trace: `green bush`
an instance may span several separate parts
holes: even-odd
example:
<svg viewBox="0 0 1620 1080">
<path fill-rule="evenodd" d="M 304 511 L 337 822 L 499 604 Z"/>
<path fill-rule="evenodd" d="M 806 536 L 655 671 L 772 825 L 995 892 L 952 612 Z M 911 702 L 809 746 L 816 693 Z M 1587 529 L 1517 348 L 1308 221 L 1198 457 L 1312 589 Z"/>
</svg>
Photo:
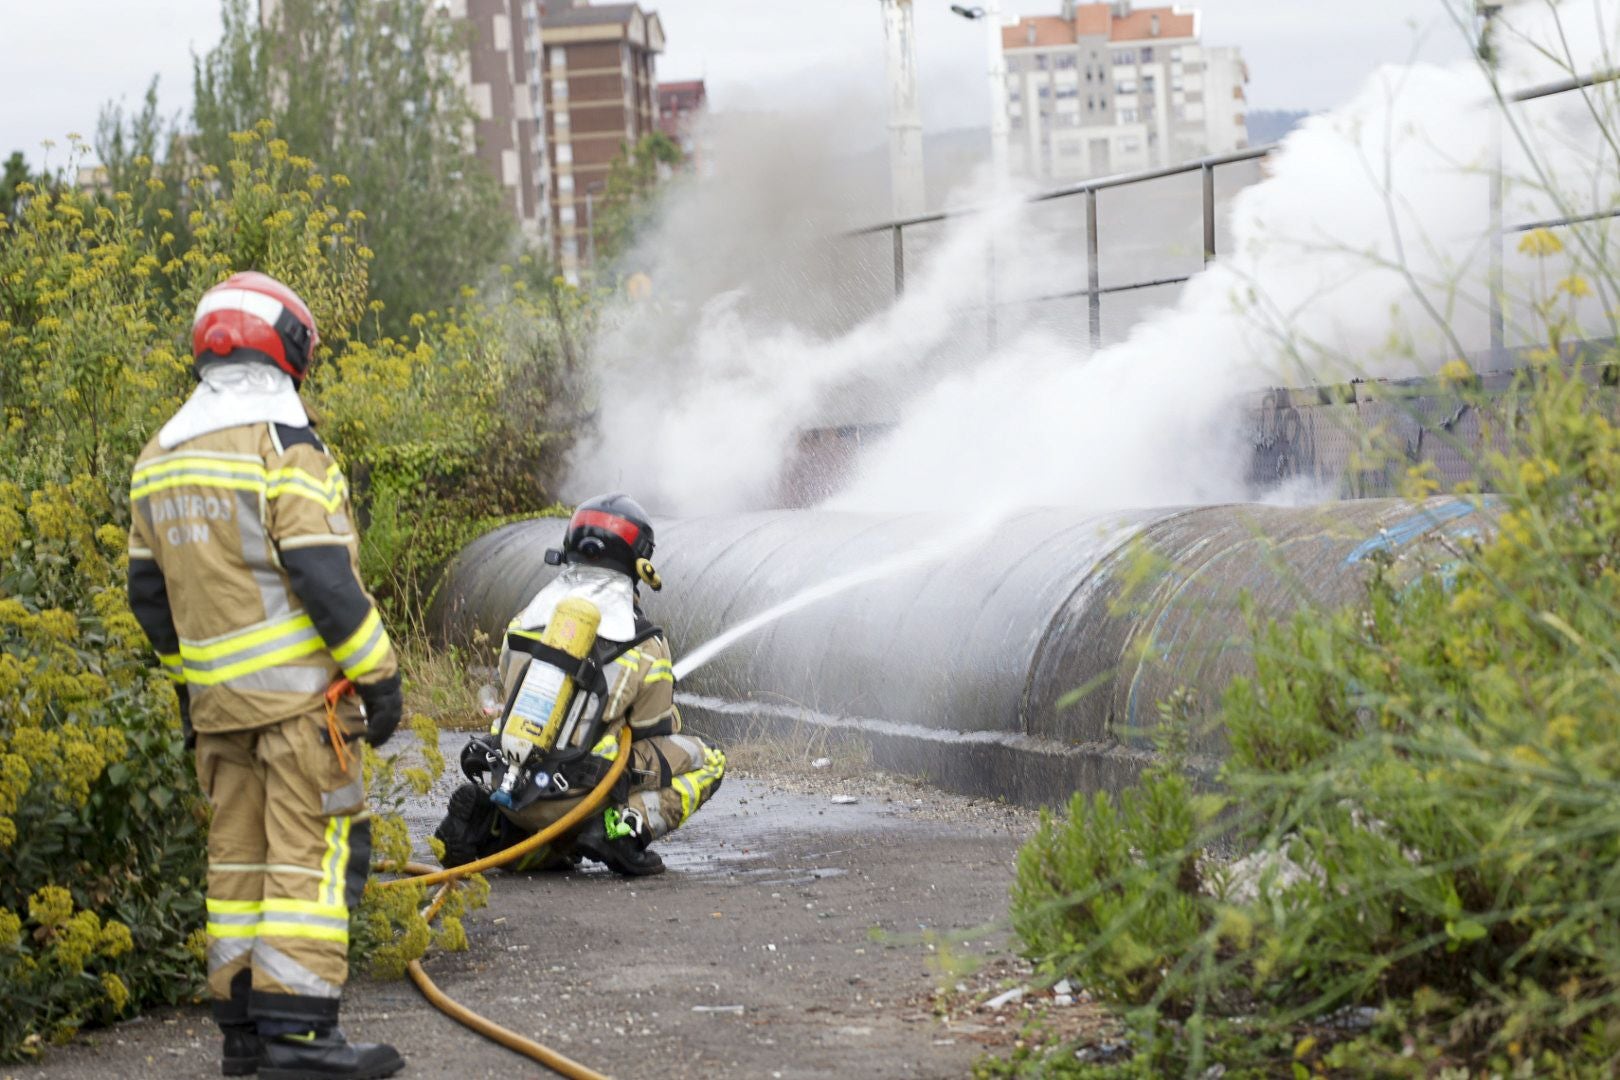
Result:
<svg viewBox="0 0 1620 1080">
<path fill-rule="evenodd" d="M 1493 534 L 1455 542 L 1448 554 L 1377 565 L 1361 601 L 1342 612 L 1304 610 L 1285 625 L 1255 626 L 1255 677 L 1234 681 L 1212 717 L 1226 729 L 1230 750 L 1218 797 L 1196 794 L 1171 762 L 1121 798 L 1076 799 L 1066 821 L 1048 821 L 1020 854 L 1013 917 L 1029 952 L 1046 970 L 1094 989 L 1132 1028 L 1131 1061 L 1103 1066 L 1056 1054 L 1028 1067 L 1050 1075 L 1196 1075 L 1217 1064 L 1229 1075 L 1301 1075 L 1326 1069 L 1378 1074 L 1606 1075 L 1620 1057 L 1620 746 L 1613 724 L 1620 702 L 1620 434 L 1610 416 L 1613 399 L 1580 373 L 1551 367 L 1525 376 L 1514 395 L 1474 404 L 1510 429 L 1512 450 L 1484 463 L 1498 514 Z M 1185 710 L 1169 709 L 1170 731 L 1185 731 Z"/>
</svg>

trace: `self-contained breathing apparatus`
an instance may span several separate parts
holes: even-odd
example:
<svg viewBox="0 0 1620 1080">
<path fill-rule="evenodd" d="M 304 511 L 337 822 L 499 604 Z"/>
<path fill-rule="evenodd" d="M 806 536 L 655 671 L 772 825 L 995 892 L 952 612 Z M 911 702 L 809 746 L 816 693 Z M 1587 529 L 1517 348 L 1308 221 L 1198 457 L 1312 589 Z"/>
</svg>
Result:
<svg viewBox="0 0 1620 1080">
<path fill-rule="evenodd" d="M 541 633 L 516 629 L 508 632 L 507 648 L 530 658 L 487 737 L 468 741 L 461 764 L 465 775 L 492 792 L 491 802 L 508 811 L 520 811 L 538 800 L 575 798 L 587 791 L 604 776 L 611 762 L 591 753 L 602 737 L 610 689 L 606 675 L 615 661 L 643 642 L 663 633 L 659 627 L 649 627 L 622 643 L 597 637 L 602 615 L 594 603 L 576 596 L 561 600 Z"/>
</svg>

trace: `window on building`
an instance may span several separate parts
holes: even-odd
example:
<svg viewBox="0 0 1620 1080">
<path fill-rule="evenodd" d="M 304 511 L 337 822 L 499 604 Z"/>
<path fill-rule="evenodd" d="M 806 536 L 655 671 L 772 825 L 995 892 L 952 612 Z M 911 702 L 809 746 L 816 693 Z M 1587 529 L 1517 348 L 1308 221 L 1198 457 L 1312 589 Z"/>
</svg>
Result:
<svg viewBox="0 0 1620 1080">
<path fill-rule="evenodd" d="M 576 224 L 577 218 L 575 209 L 572 204 L 564 204 L 559 211 L 559 220 L 561 225 L 565 226 L 572 226 Z"/>
<path fill-rule="evenodd" d="M 1038 90 L 1038 97 L 1042 100 L 1046 100 L 1050 98 L 1051 94 L 1050 88 L 1046 86 L 1041 86 Z"/>
<path fill-rule="evenodd" d="M 1137 122 L 1138 116 L 1137 110 L 1133 108 L 1122 108 L 1119 111 L 1118 116 L 1121 123 L 1129 124 Z"/>
<path fill-rule="evenodd" d="M 550 62 L 552 67 L 557 68 L 566 68 L 567 64 L 567 54 L 565 49 L 560 47 L 553 47 L 550 51 Z"/>
<path fill-rule="evenodd" d="M 571 143 L 565 143 L 558 144 L 556 151 L 556 157 L 558 165 L 571 165 L 573 160 Z"/>
<path fill-rule="evenodd" d="M 1145 47 L 1140 50 L 1140 61 L 1145 64 L 1154 62 L 1155 57 L 1154 49 L 1151 47 Z"/>
<path fill-rule="evenodd" d="M 1137 82 L 1133 79 L 1121 79 L 1116 86 L 1116 93 L 1121 94 L 1133 94 L 1137 92 Z"/>
<path fill-rule="evenodd" d="M 1127 65 L 1134 65 L 1136 61 L 1135 50 L 1125 49 L 1117 51 L 1113 54 L 1113 61 L 1116 66 Z"/>
<path fill-rule="evenodd" d="M 1156 92 L 1156 78 L 1152 75 L 1144 75 L 1142 85 L 1142 93 L 1150 95 Z"/>
<path fill-rule="evenodd" d="M 552 82 L 552 96 L 554 101 L 567 101 L 569 97 L 569 89 L 567 79 L 554 79 Z"/>
<path fill-rule="evenodd" d="M 1078 95 L 1078 90 L 1077 86 L 1066 86 L 1058 88 L 1056 97 L 1059 99 L 1077 99 Z"/>
<path fill-rule="evenodd" d="M 1059 55 L 1056 60 L 1056 68 L 1060 70 L 1068 70 L 1077 68 L 1077 58 L 1072 55 Z"/>
<path fill-rule="evenodd" d="M 1094 95 L 1088 95 L 1086 109 L 1087 107 L 1088 112 L 1095 111 L 1096 107 L 1096 100 Z"/>
<path fill-rule="evenodd" d="M 575 187 L 575 181 L 571 173 L 567 175 L 560 176 L 558 180 L 558 191 L 562 194 L 572 194 Z"/>
<path fill-rule="evenodd" d="M 1048 70 L 1049 64 L 1049 57 L 1044 54 L 1037 54 L 1035 58 L 1035 65 L 1037 70 Z"/>
</svg>

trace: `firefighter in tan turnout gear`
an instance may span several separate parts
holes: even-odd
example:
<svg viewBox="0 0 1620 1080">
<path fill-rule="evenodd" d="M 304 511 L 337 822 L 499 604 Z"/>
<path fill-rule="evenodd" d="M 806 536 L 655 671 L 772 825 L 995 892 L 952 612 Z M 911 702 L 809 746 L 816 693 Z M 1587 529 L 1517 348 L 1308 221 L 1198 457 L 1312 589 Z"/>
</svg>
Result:
<svg viewBox="0 0 1620 1080">
<path fill-rule="evenodd" d="M 610 495 L 583 503 L 570 520 L 561 551 L 547 552 L 547 562 L 565 567 L 510 624 L 500 662 L 506 705 L 490 734 L 471 738 L 461 756 L 468 782 L 455 792 L 436 835 L 445 844 L 444 865 L 457 867 L 505 849 L 558 820 L 601 780 L 618 754 L 619 733 L 627 723 L 632 733 L 631 760 L 606 806 L 564 841 L 526 856 L 514 869 L 568 869 L 584 856 L 631 877 L 663 872 L 663 861 L 648 845 L 685 823 L 718 789 L 725 771 L 724 753 L 682 730 L 669 643 L 639 609 L 638 584 L 661 587 L 652 563 L 653 530 L 644 510 L 626 495 Z M 565 676 L 579 687 L 573 698 L 556 693 Z"/>
<path fill-rule="evenodd" d="M 197 307 L 193 341 L 199 387 L 140 455 L 133 474 L 129 585 L 132 606 L 178 691 L 184 731 L 213 814 L 208 843 L 207 932 L 208 981 L 224 1040 L 223 1073 L 281 1080 L 310 1077 L 386 1077 L 404 1066 L 390 1046 L 349 1043 L 337 1026 L 340 993 L 346 981 L 350 918 L 369 873 L 370 835 L 357 737 L 381 746 L 402 717 L 400 680 L 390 639 L 358 574 L 356 530 L 344 477 L 314 430 L 298 392 L 318 340 L 312 316 L 292 290 L 260 273 L 239 273 L 207 293 Z"/>
</svg>

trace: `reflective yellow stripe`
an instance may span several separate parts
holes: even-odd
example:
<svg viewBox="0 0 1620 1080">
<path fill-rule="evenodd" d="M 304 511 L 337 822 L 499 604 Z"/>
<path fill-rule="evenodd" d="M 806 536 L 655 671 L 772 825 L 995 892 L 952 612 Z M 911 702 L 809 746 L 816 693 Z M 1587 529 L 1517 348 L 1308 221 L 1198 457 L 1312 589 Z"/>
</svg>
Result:
<svg viewBox="0 0 1620 1080">
<path fill-rule="evenodd" d="M 315 625 L 307 614 L 300 613 L 270 625 L 237 635 L 228 636 L 205 645 L 181 642 L 181 654 L 185 660 L 206 661 L 225 658 L 249 648 L 269 643 L 290 633 L 311 628 Z"/>
<path fill-rule="evenodd" d="M 633 670 L 639 667 L 638 661 L 625 657 L 620 657 L 616 659 L 615 663 Z"/>
<path fill-rule="evenodd" d="M 264 908 L 264 902 L 255 900 L 243 901 L 218 900 L 211 898 L 206 898 L 206 909 L 209 913 L 228 914 L 257 914 Z"/>
<path fill-rule="evenodd" d="M 659 659 L 654 661 L 651 666 L 651 670 L 668 669 L 672 668 L 672 661 L 668 659 Z"/>
<path fill-rule="evenodd" d="M 295 923 L 284 923 L 266 919 L 258 927 L 258 935 L 286 938 L 298 938 L 348 943 L 350 934 L 347 929 L 338 929 L 334 927 L 314 926 Z M 247 936 L 245 935 L 225 935 L 229 936 Z"/>
<path fill-rule="evenodd" d="M 348 907 L 341 903 L 335 904 L 279 898 L 262 901 L 262 909 L 267 915 L 271 913 L 303 914 L 343 919 L 347 919 L 350 913 Z"/>
<path fill-rule="evenodd" d="M 185 473 L 163 477 L 131 488 L 131 500 L 139 500 L 161 491 L 187 486 L 211 487 L 260 493 L 265 492 L 265 484 L 259 480 L 225 477 L 196 473 Z"/>
<path fill-rule="evenodd" d="M 611 761 L 616 760 L 618 752 L 618 739 L 616 734 L 611 733 L 603 736 L 592 750 L 592 755 Z"/>
<path fill-rule="evenodd" d="M 673 683 L 675 680 L 672 672 L 651 673 L 643 680 L 644 684 L 650 684 L 658 682 L 668 682 Z"/>
<path fill-rule="evenodd" d="M 169 455 L 155 459 L 134 470 L 132 479 L 137 482 L 154 477 L 180 471 L 209 470 L 251 476 L 265 477 L 268 473 L 263 463 L 257 458 L 241 455 L 210 455 L 191 452 L 179 455 Z"/>
<path fill-rule="evenodd" d="M 376 669 L 386 657 L 391 649 L 391 642 L 385 632 L 372 650 L 364 657 L 354 665 L 345 667 L 345 673 L 351 680 L 360 678 Z"/>
<path fill-rule="evenodd" d="M 347 815 L 330 818 L 325 835 L 327 850 L 322 864 L 323 872 L 320 893 L 328 906 L 337 906 L 341 904 L 344 894 L 343 888 L 349 853 L 349 838 L 351 818 Z"/>
<path fill-rule="evenodd" d="M 694 786 L 686 775 L 674 777 L 672 782 L 681 800 L 682 818 L 682 824 L 689 818 L 694 811 L 698 796 Z"/>
<path fill-rule="evenodd" d="M 253 938 L 259 936 L 261 924 L 246 925 L 220 924 L 209 922 L 206 926 L 206 933 L 210 936 L 216 938 Z"/>
<path fill-rule="evenodd" d="M 346 483 L 338 466 L 334 464 L 329 467 L 325 481 L 302 469 L 293 467 L 277 470 L 268 474 L 268 498 L 274 499 L 287 495 L 296 496 L 309 499 L 322 506 L 330 513 L 338 509 L 346 495 Z"/>
<path fill-rule="evenodd" d="M 186 682 L 202 686 L 213 686 L 265 670 L 318 653 L 324 648 L 323 642 L 317 636 L 308 640 L 294 643 L 283 648 L 228 666 L 205 671 L 189 670 L 186 674 Z"/>
<path fill-rule="evenodd" d="M 358 629 L 345 641 L 331 652 L 333 657 L 340 665 L 361 648 L 381 624 L 380 616 L 374 606 Z"/>
</svg>

